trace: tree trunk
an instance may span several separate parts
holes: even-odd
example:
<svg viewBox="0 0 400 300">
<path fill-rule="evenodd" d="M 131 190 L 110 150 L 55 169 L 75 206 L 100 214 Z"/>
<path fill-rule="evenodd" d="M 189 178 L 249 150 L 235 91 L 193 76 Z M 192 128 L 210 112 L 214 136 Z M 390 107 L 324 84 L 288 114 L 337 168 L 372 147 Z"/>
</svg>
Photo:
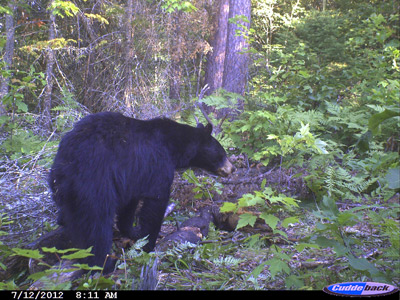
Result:
<svg viewBox="0 0 400 300">
<path fill-rule="evenodd" d="M 208 54 L 206 71 L 205 78 L 205 82 L 209 87 L 207 94 L 212 94 L 216 89 L 222 88 L 224 68 L 225 55 L 227 38 L 228 22 L 229 8 L 229 0 L 220 0 L 217 14 L 216 31 L 213 39 L 211 42 L 212 52 Z"/>
<path fill-rule="evenodd" d="M 51 44 L 55 37 L 55 16 L 51 10 L 50 14 L 49 39 L 49 44 L 46 50 L 46 80 L 47 84 L 46 85 L 43 106 L 43 118 L 44 116 L 43 124 L 47 129 L 51 130 L 51 116 L 50 114 L 52 102 L 53 76 L 53 66 L 55 62 L 55 55 Z"/>
<path fill-rule="evenodd" d="M 5 48 L 5 53 L 3 57 L 5 65 L 3 70 L 7 72 L 11 68 L 14 50 L 15 37 L 14 17 L 13 15 L 16 10 L 16 6 L 14 1 L 12 1 L 8 4 L 10 9 L 13 14 L 7 14 L 5 16 L 6 43 Z M 0 73 L 1 84 L 0 89 L 0 115 L 6 114 L 6 108 L 2 101 L 3 97 L 9 92 L 9 87 L 10 77 L 2 77 Z"/>
<path fill-rule="evenodd" d="M 218 16 L 218 24 L 213 41 L 211 43 L 213 47 L 213 52 L 208 58 L 205 82 L 210 86 L 209 94 L 221 87 L 227 91 L 239 94 L 244 95 L 247 80 L 247 76 L 249 56 L 246 52 L 248 49 L 248 35 L 250 26 L 251 12 L 251 0 L 220 0 Z M 218 111 L 217 118 L 234 117 L 238 112 L 243 110 L 244 102 L 240 99 L 235 100 L 236 107 L 232 109 L 223 109 Z"/>
<path fill-rule="evenodd" d="M 228 25 L 228 35 L 224 68 L 223 81 L 223 87 L 225 90 L 243 95 L 245 91 L 249 57 L 246 52 L 248 49 L 248 42 L 247 37 L 250 26 L 251 0 L 230 0 L 229 17 L 230 21 Z M 234 19 L 235 21 L 230 20 L 238 16 L 242 16 L 248 21 Z M 243 103 L 239 103 L 239 108 L 242 109 Z"/>
<path fill-rule="evenodd" d="M 131 108 L 133 100 L 132 97 L 133 75 L 132 73 L 133 71 L 134 49 L 133 44 L 133 36 L 134 34 L 132 25 L 133 13 L 133 0 L 127 0 L 126 19 L 126 47 L 125 52 L 126 70 L 125 75 L 126 73 L 126 83 L 124 89 L 124 95 L 125 103 L 127 107 Z"/>
<path fill-rule="evenodd" d="M 170 64 L 169 85 L 169 99 L 174 100 L 173 107 L 178 106 L 180 98 L 181 88 L 182 82 L 182 61 L 183 57 L 182 40 L 181 30 L 179 20 L 181 15 L 181 11 L 177 11 L 172 14 L 172 33 L 173 35 L 171 39 L 172 43 L 170 47 L 170 56 L 171 60 Z"/>
</svg>

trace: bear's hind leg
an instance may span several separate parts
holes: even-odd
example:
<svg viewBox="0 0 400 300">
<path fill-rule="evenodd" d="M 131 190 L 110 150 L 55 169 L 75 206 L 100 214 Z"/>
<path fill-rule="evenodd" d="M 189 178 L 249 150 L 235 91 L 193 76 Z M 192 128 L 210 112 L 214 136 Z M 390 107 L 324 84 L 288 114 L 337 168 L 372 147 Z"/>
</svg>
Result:
<svg viewBox="0 0 400 300">
<path fill-rule="evenodd" d="M 117 215 L 117 225 L 118 229 L 123 236 L 133 239 L 133 224 L 135 216 L 135 213 L 138 202 L 136 199 L 133 199 L 128 205 L 122 206 L 118 208 Z"/>
<path fill-rule="evenodd" d="M 112 272 L 114 265 L 111 259 L 106 257 L 111 251 L 113 232 L 113 207 L 110 207 L 106 214 L 102 211 L 91 206 L 80 210 L 75 207 L 75 209 L 68 210 L 64 208 L 60 213 L 65 224 L 65 227 L 69 236 L 75 247 L 85 249 L 92 247 L 92 251 L 93 256 L 90 256 L 81 260 L 81 263 L 86 263 L 90 266 L 97 266 L 101 267 L 105 266 L 104 273 Z"/>
<path fill-rule="evenodd" d="M 88 264 L 93 267 L 94 265 L 102 267 L 104 266 L 104 272 L 105 274 L 113 271 L 114 266 L 115 262 L 111 257 L 107 257 L 111 250 L 112 244 L 113 233 L 112 226 L 112 222 L 107 221 L 101 224 L 94 224 L 91 235 L 88 242 L 88 246 L 93 245 L 92 253 L 95 255 L 88 257 Z"/>
</svg>

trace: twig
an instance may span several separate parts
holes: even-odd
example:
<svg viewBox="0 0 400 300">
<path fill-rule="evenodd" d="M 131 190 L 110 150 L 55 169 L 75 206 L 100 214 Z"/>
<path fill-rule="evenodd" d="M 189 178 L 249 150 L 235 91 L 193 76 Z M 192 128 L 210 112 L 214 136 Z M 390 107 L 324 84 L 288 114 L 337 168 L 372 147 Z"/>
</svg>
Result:
<svg viewBox="0 0 400 300">
<path fill-rule="evenodd" d="M 203 99 L 204 95 L 209 89 L 209 87 L 207 83 L 202 89 L 200 92 L 199 98 L 196 104 L 199 108 L 205 118 L 209 124 L 211 124 L 213 127 L 214 129 L 214 125 L 206 112 L 204 108 L 203 103 L 199 100 Z M 196 118 L 196 122 L 198 123 L 198 121 Z"/>
</svg>

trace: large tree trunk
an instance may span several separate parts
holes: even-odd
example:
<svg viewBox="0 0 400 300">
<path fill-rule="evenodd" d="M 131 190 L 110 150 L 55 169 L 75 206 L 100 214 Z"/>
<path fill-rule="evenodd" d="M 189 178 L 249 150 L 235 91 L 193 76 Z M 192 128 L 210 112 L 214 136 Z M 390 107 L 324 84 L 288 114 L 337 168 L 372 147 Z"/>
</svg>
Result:
<svg viewBox="0 0 400 300">
<path fill-rule="evenodd" d="M 245 91 L 249 57 L 247 51 L 249 47 L 247 37 L 250 26 L 251 0 L 230 0 L 229 20 L 231 20 L 228 25 L 228 35 L 224 68 L 223 87 L 225 90 L 243 95 Z M 245 17 L 243 18 L 248 20 L 244 21 L 243 19 L 232 21 L 232 19 L 239 16 Z"/>
<path fill-rule="evenodd" d="M 214 37 L 211 43 L 212 48 L 212 52 L 208 54 L 206 71 L 205 78 L 205 83 L 208 84 L 209 89 L 207 94 L 211 94 L 216 90 L 222 88 L 224 68 L 225 56 L 227 37 L 228 24 L 229 6 L 229 0 L 220 0 L 217 14 L 216 29 Z"/>
<path fill-rule="evenodd" d="M 16 6 L 14 1 L 10 1 L 9 6 L 10 9 L 13 14 L 5 14 L 5 21 L 6 39 L 5 52 L 3 58 L 5 64 L 3 71 L 9 71 L 12 64 L 13 55 L 14 51 L 14 43 L 15 37 L 14 39 L 15 32 L 14 21 L 14 17 L 13 15 L 16 10 Z M 0 73 L 1 86 L 0 87 L 0 115 L 5 114 L 6 112 L 6 108 L 1 101 L 5 95 L 9 92 L 9 87 L 10 77 L 2 77 Z"/>
<path fill-rule="evenodd" d="M 214 38 L 211 44 L 213 47 L 213 52 L 208 58 L 205 82 L 209 85 L 209 94 L 221 87 L 229 92 L 236 93 L 240 95 L 244 95 L 247 79 L 249 56 L 247 52 L 248 48 L 248 35 L 250 27 L 251 11 L 251 0 L 219 0 L 218 23 Z M 217 112 L 218 118 L 233 117 L 243 110 L 244 103 L 242 99 L 231 99 L 236 107 L 229 109 L 223 109 Z"/>
</svg>

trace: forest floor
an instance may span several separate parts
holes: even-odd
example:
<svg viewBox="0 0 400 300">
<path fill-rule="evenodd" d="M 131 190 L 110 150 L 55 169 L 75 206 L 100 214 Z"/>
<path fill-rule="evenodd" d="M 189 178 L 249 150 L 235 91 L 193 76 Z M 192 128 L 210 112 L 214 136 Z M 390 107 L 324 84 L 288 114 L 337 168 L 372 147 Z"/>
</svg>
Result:
<svg viewBox="0 0 400 300">
<path fill-rule="evenodd" d="M 268 250 L 272 244 L 277 246 L 290 256 L 287 265 L 290 270 L 282 266 L 283 273 L 290 274 L 295 270 L 296 276 L 292 279 L 301 278 L 309 287 L 320 288 L 339 278 L 331 278 L 332 274 L 346 273 L 346 262 L 336 256 L 331 248 L 318 249 L 314 248 L 298 251 L 295 247 L 296 243 L 310 236 L 315 228 L 315 220 L 309 212 L 316 207 L 315 201 L 305 184 L 302 176 L 295 176 L 299 170 L 286 170 L 279 167 L 269 168 L 253 165 L 248 167 L 243 159 L 235 158 L 234 162 L 238 169 L 231 177 L 215 179 L 223 185 L 222 194 L 211 193 L 212 199 L 201 200 L 195 199 L 194 185 L 184 180 L 178 171 L 172 187 L 171 197 L 176 206 L 164 224 L 160 233 L 160 240 L 177 230 L 179 224 L 191 217 L 198 216 L 202 208 L 209 206 L 221 206 L 225 201 L 235 202 L 244 194 L 259 190 L 262 181 L 282 193 L 302 200 L 301 208 L 305 216 L 299 222 L 284 229 L 287 239 L 273 234 L 267 225 L 258 222 L 252 227 L 248 226 L 236 231 L 235 224 L 228 224 L 229 230 L 210 227 L 210 232 L 200 243 L 203 247 L 200 254 L 192 250 L 184 254 L 179 254 L 172 264 L 174 268 L 160 266 L 158 272 L 157 289 L 283 289 L 287 283 L 287 276 L 271 276 L 271 271 L 266 268 L 257 269 L 264 262 L 277 256 L 275 252 Z M 51 199 L 46 180 L 49 169 L 38 165 L 21 166 L 11 161 L 3 161 L 1 166 L 0 183 L 0 203 L 2 210 L 12 223 L 8 224 L 4 223 L 1 230 L 7 233 L 2 238 L 3 243 L 10 247 L 23 247 L 56 227 L 56 208 Z M 355 235 L 365 240 L 365 258 L 372 258 L 378 254 L 373 246 L 376 241 L 370 242 L 375 237 L 366 224 L 358 223 L 353 226 L 345 229 L 347 233 Z M 344 210 L 349 203 L 341 203 L 339 208 Z M 208 174 L 196 171 L 197 176 L 209 176 Z M 116 280 L 117 289 L 120 281 Z M 122 283 L 120 288 L 127 288 Z"/>
</svg>

